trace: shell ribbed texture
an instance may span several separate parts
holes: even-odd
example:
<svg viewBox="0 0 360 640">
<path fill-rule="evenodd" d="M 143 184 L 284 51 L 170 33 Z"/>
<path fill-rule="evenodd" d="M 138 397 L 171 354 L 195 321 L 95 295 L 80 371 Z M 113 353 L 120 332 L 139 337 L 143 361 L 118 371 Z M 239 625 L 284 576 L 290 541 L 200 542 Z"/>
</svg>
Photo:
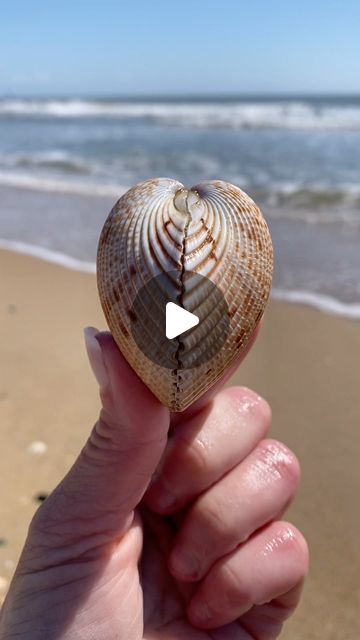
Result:
<svg viewBox="0 0 360 640">
<path fill-rule="evenodd" d="M 258 207 L 243 191 L 231 184 L 220 181 L 207 181 L 188 190 L 175 180 L 160 178 L 138 184 L 120 198 L 107 218 L 99 240 L 97 266 L 99 295 L 108 324 L 121 351 L 137 373 L 158 398 L 173 411 L 182 411 L 213 385 L 234 362 L 245 348 L 263 313 L 270 292 L 273 266 L 272 244 L 267 225 Z M 131 333 L 131 309 L 135 298 L 142 286 L 159 274 L 169 274 L 161 280 L 165 289 L 164 296 L 177 301 L 189 311 L 204 318 L 195 331 L 191 330 L 178 338 L 182 345 L 181 353 L 173 370 L 155 364 L 141 352 Z M 186 276 L 191 271 L 208 278 L 222 292 L 228 308 L 229 328 L 226 340 L 220 350 L 216 351 L 217 333 L 221 328 L 221 315 L 224 311 L 214 301 L 207 287 L 198 285 L 198 280 Z M 152 321 L 145 304 L 139 320 L 149 341 L 153 340 Z M 213 356 L 204 364 L 196 364 L 204 350 Z M 158 346 L 159 350 L 168 348 L 166 336 Z"/>
</svg>

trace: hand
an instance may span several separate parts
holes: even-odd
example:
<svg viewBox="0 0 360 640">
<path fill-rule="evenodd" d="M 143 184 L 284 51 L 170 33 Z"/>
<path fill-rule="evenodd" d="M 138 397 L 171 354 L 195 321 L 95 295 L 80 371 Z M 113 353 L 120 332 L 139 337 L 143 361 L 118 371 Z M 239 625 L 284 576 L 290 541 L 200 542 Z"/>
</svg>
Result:
<svg viewBox="0 0 360 640">
<path fill-rule="evenodd" d="M 299 466 L 294 454 L 279 442 L 264 439 L 270 420 L 270 410 L 266 402 L 246 388 L 237 387 L 220 391 L 219 386 L 182 414 L 172 416 L 140 381 L 120 354 L 110 334 L 89 329 L 87 333 L 88 352 L 94 372 L 100 385 L 103 408 L 89 439 L 72 468 L 35 514 L 19 563 L 3 608 L 0 623 L 0 640 L 141 640 L 244 640 L 277 638 L 284 621 L 295 609 L 307 570 L 308 554 L 305 540 L 293 525 L 278 520 L 293 497 L 299 481 Z"/>
</svg>

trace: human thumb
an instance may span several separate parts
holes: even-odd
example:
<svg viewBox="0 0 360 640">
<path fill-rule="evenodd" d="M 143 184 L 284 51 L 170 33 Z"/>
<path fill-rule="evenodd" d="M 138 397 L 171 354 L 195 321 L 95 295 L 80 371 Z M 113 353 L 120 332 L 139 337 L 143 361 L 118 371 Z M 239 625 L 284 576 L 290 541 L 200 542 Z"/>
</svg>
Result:
<svg viewBox="0 0 360 640">
<path fill-rule="evenodd" d="M 85 332 L 85 340 L 90 363 L 99 385 L 102 404 L 100 415 L 82 451 L 67 475 L 42 506 L 66 516 L 67 523 L 81 523 L 86 528 L 85 535 L 96 534 L 100 527 L 101 531 L 111 529 L 116 536 L 121 536 L 131 524 L 134 510 L 145 492 L 166 445 L 170 418 L 169 412 L 155 397 L 136 375 L 119 351 L 110 333 L 87 328 Z"/>
</svg>

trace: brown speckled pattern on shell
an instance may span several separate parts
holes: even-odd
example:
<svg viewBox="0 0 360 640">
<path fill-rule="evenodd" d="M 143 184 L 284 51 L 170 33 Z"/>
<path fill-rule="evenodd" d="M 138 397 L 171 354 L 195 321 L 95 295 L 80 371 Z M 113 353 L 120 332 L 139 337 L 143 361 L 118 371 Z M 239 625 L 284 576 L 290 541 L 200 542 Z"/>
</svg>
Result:
<svg viewBox="0 0 360 640">
<path fill-rule="evenodd" d="M 261 318 L 270 292 L 273 266 L 272 244 L 267 225 L 259 209 L 249 196 L 235 186 L 222 181 L 208 181 L 186 190 L 181 183 L 171 179 L 159 178 L 140 183 L 123 195 L 113 208 L 104 225 L 99 241 L 97 263 L 97 272 L 99 295 L 108 324 L 121 351 L 138 375 L 160 400 L 173 411 L 182 411 L 198 398 L 221 377 L 243 350 Z M 179 274 L 169 283 L 180 300 L 186 301 L 186 308 L 196 313 L 197 305 L 207 303 L 201 297 L 201 291 L 193 293 L 186 290 L 186 281 L 183 277 L 186 271 L 193 271 L 210 279 L 221 291 L 228 305 L 230 329 L 225 343 L 209 362 L 193 368 L 170 370 L 155 364 L 141 352 L 131 334 L 131 307 L 140 288 L 154 276 L 169 272 Z M 206 332 L 211 324 L 211 314 L 216 312 L 209 307 L 209 323 L 203 323 L 201 344 L 203 349 L 209 348 Z M 180 194 L 187 202 L 186 213 L 175 206 L 174 199 Z M 189 347 L 191 343 L 192 333 L 188 332 L 177 338 Z M 139 319 L 146 327 L 146 317 Z"/>
</svg>

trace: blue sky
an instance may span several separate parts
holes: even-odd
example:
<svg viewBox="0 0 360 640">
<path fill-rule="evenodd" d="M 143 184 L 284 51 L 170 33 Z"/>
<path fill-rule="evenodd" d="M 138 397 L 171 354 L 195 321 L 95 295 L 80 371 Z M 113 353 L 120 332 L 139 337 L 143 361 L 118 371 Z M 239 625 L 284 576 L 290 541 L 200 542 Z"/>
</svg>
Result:
<svg viewBox="0 0 360 640">
<path fill-rule="evenodd" d="M 57 2 L 53 0 L 6 0 L 1 7 L 0 42 L 0 94 L 103 94 L 120 95 L 237 93 L 340 92 L 360 93 L 360 1 L 308 0 L 295 1 L 287 0 L 168 0 L 98 1 L 64 0 Z"/>
</svg>

